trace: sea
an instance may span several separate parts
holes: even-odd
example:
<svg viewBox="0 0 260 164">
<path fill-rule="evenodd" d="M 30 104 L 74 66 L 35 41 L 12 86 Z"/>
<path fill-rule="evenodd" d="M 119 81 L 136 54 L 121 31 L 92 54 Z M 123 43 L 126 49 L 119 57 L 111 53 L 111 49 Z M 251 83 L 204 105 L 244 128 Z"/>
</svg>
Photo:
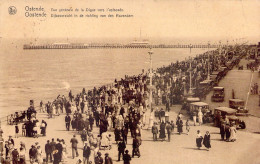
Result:
<svg viewBox="0 0 260 164">
<path fill-rule="evenodd" d="M 58 43 L 70 42 L 79 43 L 93 43 L 106 42 L 123 43 L 130 42 L 130 40 L 117 39 L 87 39 L 77 40 L 79 39 L 69 40 L 67 38 L 57 39 L 6 39 L 2 38 L 0 41 L 0 118 L 6 118 L 6 116 L 15 112 L 25 110 L 29 107 L 29 101 L 34 100 L 35 106 L 39 106 L 41 100 L 45 103 L 53 100 L 59 95 L 68 95 L 69 89 L 74 94 L 79 93 L 83 88 L 90 89 L 104 85 L 113 83 L 115 79 L 123 78 L 127 75 L 135 75 L 140 74 L 142 70 L 147 71 L 150 67 L 150 57 L 148 53 L 149 49 L 52 49 L 30 50 L 23 50 L 23 44 Z M 152 61 L 153 69 L 171 64 L 173 62 L 185 60 L 190 56 L 194 57 L 207 51 L 208 49 L 191 49 L 152 49 Z M 163 44 L 178 44 L 176 40 L 172 41 L 168 40 Z M 156 43 L 162 43 L 163 39 L 159 38 Z"/>
</svg>

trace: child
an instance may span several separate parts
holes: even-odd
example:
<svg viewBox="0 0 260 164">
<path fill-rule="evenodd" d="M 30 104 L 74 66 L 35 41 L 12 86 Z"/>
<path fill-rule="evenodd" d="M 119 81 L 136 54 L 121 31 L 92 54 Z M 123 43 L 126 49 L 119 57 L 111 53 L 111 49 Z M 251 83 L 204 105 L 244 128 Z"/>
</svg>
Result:
<svg viewBox="0 0 260 164">
<path fill-rule="evenodd" d="M 19 129 L 18 124 L 19 123 L 16 123 L 15 128 L 15 138 L 18 138 Z"/>
<path fill-rule="evenodd" d="M 189 123 L 189 119 L 187 119 L 186 124 L 187 136 L 189 133 L 190 127 Z"/>
<path fill-rule="evenodd" d="M 26 127 L 25 122 L 22 126 L 22 136 L 26 136 Z"/>
</svg>

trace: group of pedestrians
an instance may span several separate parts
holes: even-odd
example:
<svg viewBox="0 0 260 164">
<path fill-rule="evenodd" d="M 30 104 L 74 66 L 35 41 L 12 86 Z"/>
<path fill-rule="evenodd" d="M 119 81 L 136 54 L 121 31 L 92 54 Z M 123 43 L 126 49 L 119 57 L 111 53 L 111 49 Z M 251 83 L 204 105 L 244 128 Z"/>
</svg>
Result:
<svg viewBox="0 0 260 164">
<path fill-rule="evenodd" d="M 84 87 L 81 93 L 75 95 L 70 91 L 67 98 L 59 95 L 54 101 L 44 104 L 41 100 L 40 105 L 40 111 L 48 113 L 48 118 L 52 118 L 66 112 L 65 121 L 65 127 L 67 131 L 73 130 L 77 131 L 81 138 L 83 145 L 83 163 L 90 163 L 90 156 L 93 152 L 94 163 L 111 163 L 112 160 L 108 153 L 105 156 L 105 161 L 102 157 L 100 150 L 108 148 L 111 149 L 112 144 L 111 136 L 107 132 L 113 132 L 118 148 L 118 160 L 123 159 L 124 163 L 130 163 L 131 156 L 126 148 L 128 142 L 128 135 L 129 131 L 133 140 L 132 145 L 132 157 L 141 157 L 140 148 L 142 141 L 142 127 L 146 125 L 145 111 L 149 108 L 148 97 L 148 87 L 149 79 L 147 73 L 141 73 L 140 75 L 128 76 L 119 80 L 115 79 L 114 83 L 110 85 L 106 85 L 86 91 Z M 204 54 L 196 56 L 194 59 L 173 63 L 170 66 L 158 68 L 153 78 L 153 84 L 156 88 L 153 95 L 156 103 L 165 105 L 167 111 L 170 111 L 170 106 L 176 103 L 181 103 L 185 92 L 189 87 L 190 71 L 192 81 L 195 87 L 203 80 L 207 78 L 207 73 L 216 70 L 232 58 L 226 53 L 215 55 L 213 50 L 212 54 Z M 34 144 L 29 151 L 30 161 L 39 163 L 50 162 L 57 164 L 67 159 L 67 147 L 64 140 L 57 139 L 56 142 L 53 138 L 52 141 L 47 141 L 45 148 L 46 158 L 44 159 L 40 145 Z M 25 136 L 34 136 L 38 137 L 41 134 L 46 135 L 46 131 L 47 123 L 44 121 L 40 122 L 33 118 L 34 113 L 36 113 L 34 108 L 31 105 L 27 112 L 27 117 L 28 121 L 23 126 L 25 130 Z M 159 131 L 156 124 L 152 127 L 153 139 L 157 140 L 158 133 L 160 139 L 165 140 L 167 132 L 168 137 L 168 141 L 171 141 L 171 134 L 174 130 L 174 123 L 163 120 L 160 115 L 160 120 Z M 189 120 L 184 123 L 180 115 L 176 121 L 177 130 L 180 135 L 183 133 L 183 126 L 185 126 L 188 134 L 190 129 Z M 78 141 L 75 133 L 74 137 L 70 140 L 72 152 L 72 158 L 81 156 L 78 152 Z M 210 136 L 207 132 L 203 140 L 203 144 L 210 149 Z M 98 135 L 94 136 L 93 132 L 94 124 L 99 130 Z M 16 151 L 14 151 L 14 159 L 16 160 Z M 200 115 L 198 115 L 200 124 L 201 124 Z"/>
</svg>

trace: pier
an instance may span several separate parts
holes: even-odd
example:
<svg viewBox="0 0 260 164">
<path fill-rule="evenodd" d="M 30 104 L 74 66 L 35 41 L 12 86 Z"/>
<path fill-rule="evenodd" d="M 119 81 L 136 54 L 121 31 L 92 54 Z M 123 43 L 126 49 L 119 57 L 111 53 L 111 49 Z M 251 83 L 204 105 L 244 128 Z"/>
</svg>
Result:
<svg viewBox="0 0 260 164">
<path fill-rule="evenodd" d="M 62 43 L 56 43 L 52 44 L 25 44 L 23 47 L 23 49 L 27 50 L 34 49 L 134 49 L 157 48 L 219 48 L 224 45 L 212 44 L 213 45 L 207 44 L 198 44 L 194 45 L 188 44 L 84 44 Z"/>
</svg>

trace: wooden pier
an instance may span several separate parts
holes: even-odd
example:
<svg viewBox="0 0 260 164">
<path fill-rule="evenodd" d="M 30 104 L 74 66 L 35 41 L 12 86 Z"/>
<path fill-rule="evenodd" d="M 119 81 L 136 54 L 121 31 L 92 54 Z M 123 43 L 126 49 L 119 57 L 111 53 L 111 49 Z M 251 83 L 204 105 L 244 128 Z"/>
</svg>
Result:
<svg viewBox="0 0 260 164">
<path fill-rule="evenodd" d="M 67 43 L 69 44 L 41 44 L 37 45 L 29 44 L 25 44 L 23 47 L 23 49 L 27 50 L 34 49 L 131 49 L 150 48 L 193 48 L 219 48 L 222 46 L 220 45 L 215 45 L 217 44 L 209 45 L 198 45 L 180 44 L 175 45 L 157 44 L 138 45 L 126 44 L 73 44 Z"/>
</svg>

